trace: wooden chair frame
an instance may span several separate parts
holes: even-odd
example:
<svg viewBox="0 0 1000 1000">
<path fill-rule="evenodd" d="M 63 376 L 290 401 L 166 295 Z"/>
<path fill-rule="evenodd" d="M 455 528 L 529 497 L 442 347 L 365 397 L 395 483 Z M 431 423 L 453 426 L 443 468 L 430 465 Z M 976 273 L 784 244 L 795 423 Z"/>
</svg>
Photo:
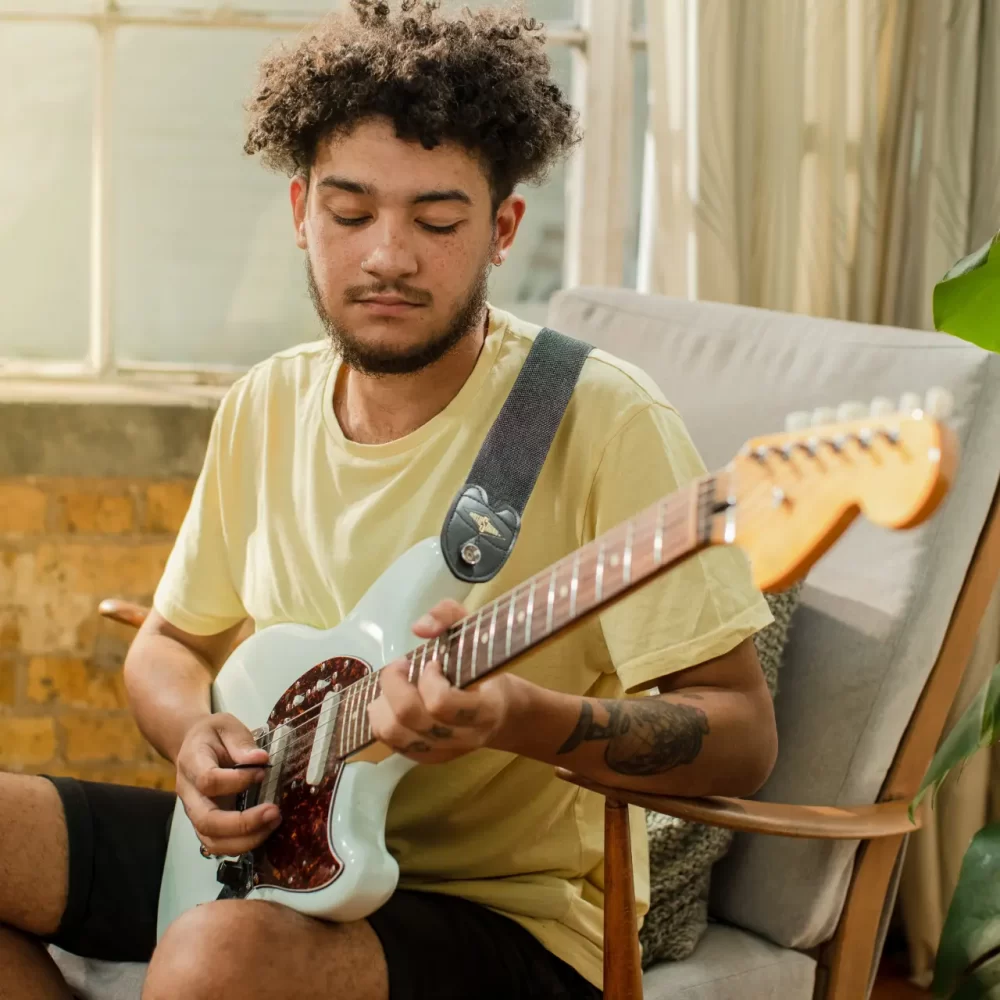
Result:
<svg viewBox="0 0 1000 1000">
<path fill-rule="evenodd" d="M 975 643 L 978 628 L 1000 573 L 1000 494 L 994 498 L 936 660 L 875 804 L 846 807 L 791 805 L 722 797 L 693 799 L 651 795 L 604 786 L 566 770 L 557 768 L 558 777 L 605 795 L 605 829 L 604 1000 L 641 1000 L 643 994 L 627 805 L 632 804 L 675 817 L 744 832 L 804 838 L 862 840 L 841 918 L 833 938 L 816 951 L 818 966 L 815 1000 L 855 1000 L 868 996 L 881 943 L 879 937 L 892 878 L 905 837 L 919 826 L 908 819 L 908 809 L 941 737 L 943 727 Z M 146 609 L 130 602 L 108 598 L 98 608 L 103 616 L 137 628 L 146 619 Z M 234 646 L 248 634 L 244 629 Z"/>
</svg>

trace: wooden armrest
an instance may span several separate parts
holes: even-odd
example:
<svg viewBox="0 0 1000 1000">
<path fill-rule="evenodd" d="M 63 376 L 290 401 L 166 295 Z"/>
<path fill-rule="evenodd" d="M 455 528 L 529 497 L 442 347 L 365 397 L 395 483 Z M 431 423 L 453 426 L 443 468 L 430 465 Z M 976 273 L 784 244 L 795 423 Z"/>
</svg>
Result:
<svg viewBox="0 0 1000 1000">
<path fill-rule="evenodd" d="M 144 622 L 148 613 L 148 609 L 139 605 L 126 601 L 115 599 L 104 599 L 99 606 L 99 613 L 103 616 L 121 623 L 138 629 Z"/>
<path fill-rule="evenodd" d="M 615 800 L 686 820 L 739 831 L 802 838 L 864 840 L 915 832 L 921 824 L 919 813 L 912 823 L 908 817 L 909 802 L 900 800 L 859 806 L 835 807 L 780 804 L 761 801 L 724 797 L 687 798 L 643 793 L 599 784 L 568 770 L 557 768 L 556 773 L 561 778 Z"/>
</svg>

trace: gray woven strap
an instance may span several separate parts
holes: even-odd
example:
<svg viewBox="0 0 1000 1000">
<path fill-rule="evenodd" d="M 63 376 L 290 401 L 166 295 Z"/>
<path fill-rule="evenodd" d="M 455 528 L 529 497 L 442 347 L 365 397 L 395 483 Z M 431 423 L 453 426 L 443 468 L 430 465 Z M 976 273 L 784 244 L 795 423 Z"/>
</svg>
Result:
<svg viewBox="0 0 1000 1000">
<path fill-rule="evenodd" d="M 540 331 L 497 418 L 488 433 L 466 481 L 449 510 L 441 532 L 442 550 L 448 567 L 457 578 L 470 583 L 481 583 L 494 578 L 506 561 L 518 536 L 523 513 L 555 436 L 591 346 L 546 328 Z"/>
</svg>

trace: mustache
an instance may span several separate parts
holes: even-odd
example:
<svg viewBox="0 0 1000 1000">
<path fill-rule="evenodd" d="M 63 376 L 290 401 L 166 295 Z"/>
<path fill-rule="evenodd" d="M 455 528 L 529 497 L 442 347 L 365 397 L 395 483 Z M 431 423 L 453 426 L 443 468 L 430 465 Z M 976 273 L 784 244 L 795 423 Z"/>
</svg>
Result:
<svg viewBox="0 0 1000 1000">
<path fill-rule="evenodd" d="M 431 294 L 425 290 L 416 288 L 400 281 L 389 283 L 379 282 L 368 285 L 361 285 L 349 286 L 344 293 L 345 302 L 356 302 L 373 296 L 390 294 L 399 296 L 414 304 L 421 305 L 428 305 L 432 300 Z"/>
</svg>

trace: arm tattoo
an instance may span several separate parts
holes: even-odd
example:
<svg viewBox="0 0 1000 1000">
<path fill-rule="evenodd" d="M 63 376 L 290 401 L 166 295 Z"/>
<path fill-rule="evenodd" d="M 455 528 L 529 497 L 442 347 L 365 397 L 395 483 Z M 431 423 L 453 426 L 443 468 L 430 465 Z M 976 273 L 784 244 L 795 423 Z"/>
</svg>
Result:
<svg viewBox="0 0 1000 1000">
<path fill-rule="evenodd" d="M 694 761 L 700 752 L 704 736 L 710 732 L 705 712 L 697 707 L 665 701 L 657 697 L 631 700 L 601 700 L 609 716 L 607 724 L 594 723 L 592 704 L 584 699 L 578 722 L 573 732 L 556 754 L 567 754 L 586 741 L 606 740 L 605 761 L 610 770 L 623 774 L 636 776 L 657 774 Z"/>
</svg>

